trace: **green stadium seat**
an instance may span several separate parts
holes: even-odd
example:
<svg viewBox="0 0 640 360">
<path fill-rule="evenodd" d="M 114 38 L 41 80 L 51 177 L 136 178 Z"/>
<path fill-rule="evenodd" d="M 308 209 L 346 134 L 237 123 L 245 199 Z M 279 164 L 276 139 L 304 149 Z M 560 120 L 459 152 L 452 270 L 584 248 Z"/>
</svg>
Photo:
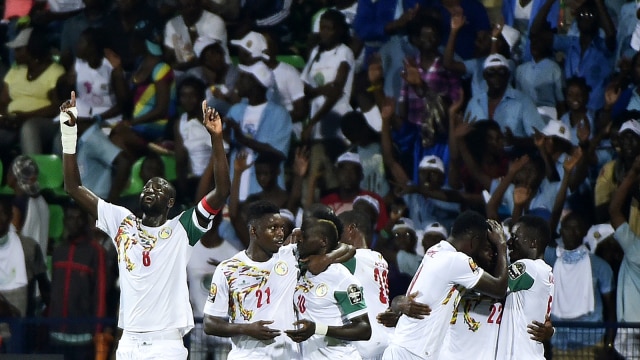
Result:
<svg viewBox="0 0 640 360">
<path fill-rule="evenodd" d="M 305 66 L 305 59 L 298 55 L 278 55 L 277 58 L 278 61 L 286 63 L 291 65 L 299 70 L 302 70 Z"/>
<path fill-rule="evenodd" d="M 177 178 L 176 161 L 175 156 L 171 155 L 162 155 L 161 157 L 164 163 L 165 169 L 165 179 L 169 181 L 170 182 L 175 182 Z"/>
<path fill-rule="evenodd" d="M 120 195 L 125 196 L 138 195 L 140 194 L 144 185 L 140 176 L 140 171 L 142 163 L 144 160 L 144 156 L 135 162 L 132 167 L 130 178 L 127 186 Z"/>
<path fill-rule="evenodd" d="M 51 154 L 46 155 L 42 154 L 37 155 L 30 155 L 30 156 L 38 166 L 39 170 L 38 181 L 41 189 L 62 189 L 63 183 L 62 161 L 59 156 Z"/>
</svg>

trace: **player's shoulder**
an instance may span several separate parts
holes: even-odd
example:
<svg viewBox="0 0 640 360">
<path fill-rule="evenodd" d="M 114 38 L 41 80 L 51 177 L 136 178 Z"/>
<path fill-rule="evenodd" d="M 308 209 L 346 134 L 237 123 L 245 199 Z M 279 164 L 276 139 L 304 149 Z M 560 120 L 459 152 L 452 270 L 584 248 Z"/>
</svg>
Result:
<svg viewBox="0 0 640 360">
<path fill-rule="evenodd" d="M 246 255 L 245 251 L 240 251 L 236 253 L 236 254 L 229 258 L 220 262 L 217 268 L 224 269 L 238 269 L 241 264 L 245 264 L 248 259 Z"/>
</svg>

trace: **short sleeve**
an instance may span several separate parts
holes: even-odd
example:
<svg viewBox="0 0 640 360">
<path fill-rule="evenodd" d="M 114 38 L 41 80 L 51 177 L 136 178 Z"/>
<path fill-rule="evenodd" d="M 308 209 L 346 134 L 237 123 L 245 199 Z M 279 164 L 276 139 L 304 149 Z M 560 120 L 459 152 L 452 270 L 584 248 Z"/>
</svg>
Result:
<svg viewBox="0 0 640 360">
<path fill-rule="evenodd" d="M 208 296 L 203 310 L 204 314 L 217 317 L 229 317 L 229 288 L 227 280 L 224 274 L 224 270 L 226 267 L 226 262 L 224 262 L 217 266 L 212 278 Z"/>
<path fill-rule="evenodd" d="M 628 222 L 626 222 L 617 228 L 614 235 L 616 239 L 622 248 L 624 252 L 627 259 L 637 259 L 640 257 L 640 237 L 632 231 Z M 639 260 L 636 260 L 636 262 L 640 262 Z"/>
<path fill-rule="evenodd" d="M 474 288 L 484 273 L 484 270 L 478 266 L 472 258 L 461 253 L 457 252 L 453 254 L 453 258 L 449 268 L 448 274 L 450 274 L 451 282 L 465 287 L 469 289 Z"/>
<path fill-rule="evenodd" d="M 515 263 L 510 265 L 508 269 L 508 288 L 510 292 L 514 292 L 526 290 L 530 289 L 534 283 L 534 278 L 531 274 L 527 272 L 527 268 L 525 262 L 518 261 Z"/>
<path fill-rule="evenodd" d="M 341 281 L 339 288 L 344 290 L 334 291 L 334 296 L 344 317 L 351 319 L 367 313 L 367 309 L 364 297 L 363 289 L 356 277 L 350 276 Z"/>
<path fill-rule="evenodd" d="M 301 99 L 305 96 L 304 91 L 304 84 L 300 76 L 300 74 L 295 68 L 291 67 L 288 72 L 287 90 L 290 96 L 291 101 L 294 102 Z"/>
<path fill-rule="evenodd" d="M 152 80 L 154 83 L 157 82 L 165 80 L 171 80 L 173 76 L 173 73 L 171 67 L 167 64 L 162 62 L 155 66 L 153 70 L 152 76 Z"/>
<path fill-rule="evenodd" d="M 135 217 L 130 211 L 125 208 L 111 204 L 99 198 L 98 205 L 98 217 L 96 223 L 97 228 L 104 232 L 112 239 L 114 239 L 122 222 L 128 217 Z"/>
</svg>

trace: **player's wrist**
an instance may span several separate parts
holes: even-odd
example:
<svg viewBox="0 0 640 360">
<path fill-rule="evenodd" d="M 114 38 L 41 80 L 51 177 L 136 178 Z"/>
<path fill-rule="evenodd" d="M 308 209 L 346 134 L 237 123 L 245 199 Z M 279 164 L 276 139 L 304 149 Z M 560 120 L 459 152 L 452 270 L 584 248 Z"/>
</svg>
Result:
<svg viewBox="0 0 640 360">
<path fill-rule="evenodd" d="M 315 329 L 314 333 L 317 335 L 326 336 L 326 335 L 328 331 L 328 325 L 319 323 L 315 323 Z"/>
<path fill-rule="evenodd" d="M 60 111 L 60 124 L 61 136 L 62 152 L 65 154 L 76 154 L 77 134 L 77 127 L 74 122 L 73 126 L 70 125 L 71 116 L 65 111 Z M 73 116 L 77 119 L 77 109 L 74 107 L 67 109 L 67 111 L 71 112 Z"/>
</svg>

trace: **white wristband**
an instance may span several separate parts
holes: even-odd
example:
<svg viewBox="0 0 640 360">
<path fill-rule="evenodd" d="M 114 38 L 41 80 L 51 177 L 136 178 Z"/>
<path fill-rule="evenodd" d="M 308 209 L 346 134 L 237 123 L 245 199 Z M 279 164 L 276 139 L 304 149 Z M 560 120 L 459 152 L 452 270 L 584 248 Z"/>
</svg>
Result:
<svg viewBox="0 0 640 360">
<path fill-rule="evenodd" d="M 76 154 L 77 132 L 77 125 L 71 126 L 64 123 L 70 120 L 70 116 L 65 112 L 60 112 L 60 122 L 61 136 L 62 150 L 64 154 Z M 74 107 L 69 109 L 72 113 L 77 119 L 77 109 Z"/>
<path fill-rule="evenodd" d="M 315 334 L 324 336 L 327 334 L 328 330 L 328 326 L 324 324 L 316 323 L 315 326 Z"/>
</svg>

